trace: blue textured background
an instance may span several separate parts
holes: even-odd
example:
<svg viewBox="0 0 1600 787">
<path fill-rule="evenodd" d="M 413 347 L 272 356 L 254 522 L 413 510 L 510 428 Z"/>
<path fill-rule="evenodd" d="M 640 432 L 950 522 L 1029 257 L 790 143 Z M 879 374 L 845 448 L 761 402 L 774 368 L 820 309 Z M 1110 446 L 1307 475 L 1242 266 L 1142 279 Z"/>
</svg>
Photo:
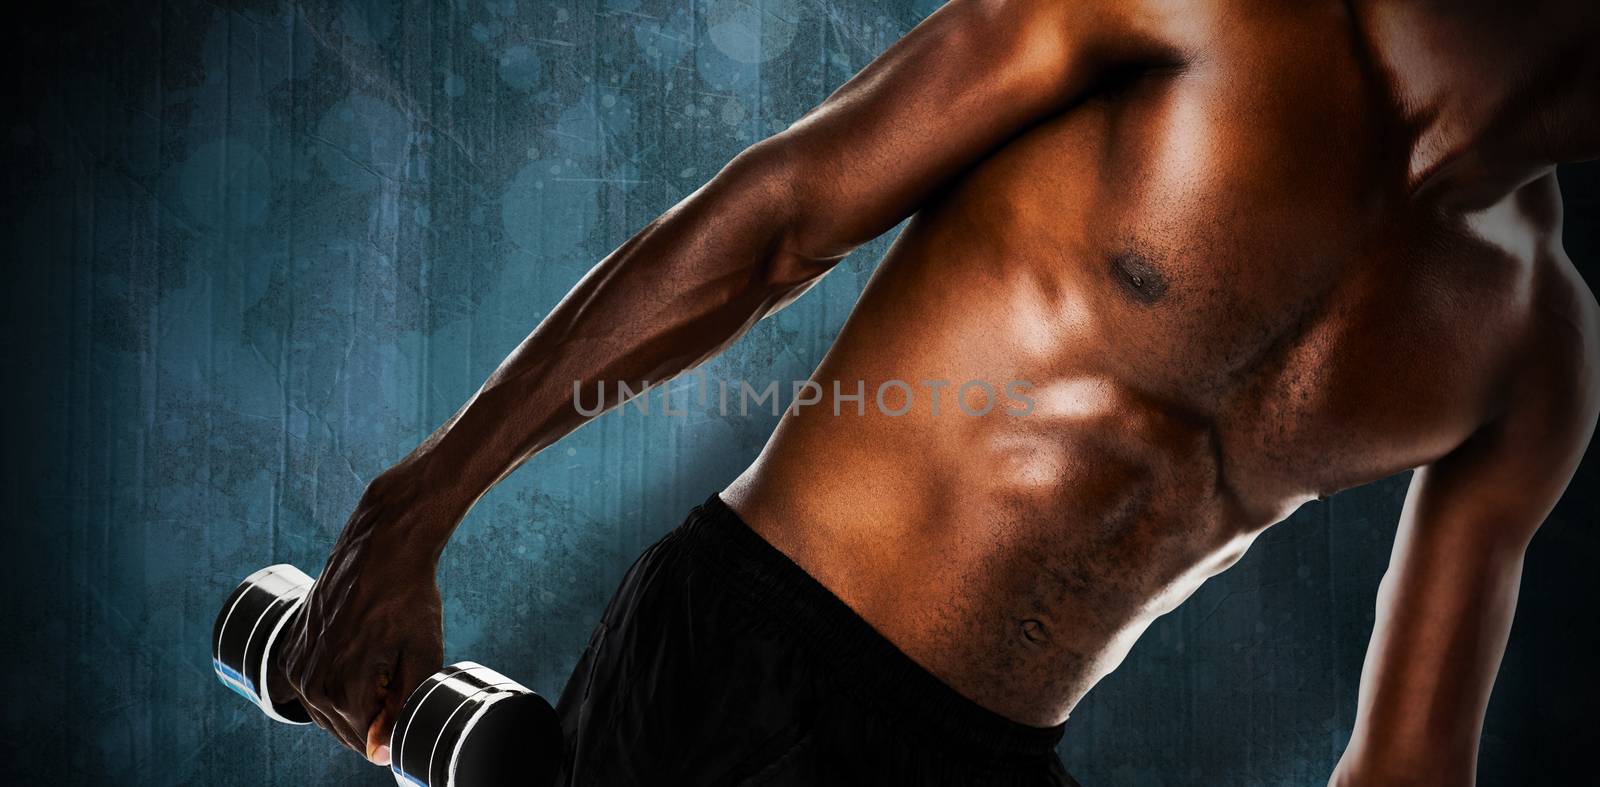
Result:
<svg viewBox="0 0 1600 787">
<path fill-rule="evenodd" d="M 11 20 L 3 193 L 6 435 L 0 479 L 5 571 L 0 777 L 10 784 L 386 784 L 389 780 L 313 729 L 273 726 L 211 677 L 207 642 L 217 605 L 239 577 L 268 562 L 289 561 L 315 572 L 366 480 L 403 454 L 459 404 L 592 262 L 698 185 L 740 149 L 795 119 L 934 8 L 934 0 L 631 0 L 288 3 L 267 1 L 54 4 Z M 1321 785 L 1348 736 L 1364 645 L 1404 486 L 1394 479 L 1308 506 L 1146 635 L 1126 663 L 1077 710 L 1061 749 L 1070 769 L 1089 785 Z M 442 566 L 449 657 L 485 661 L 551 695 L 558 693 L 600 610 L 630 560 L 754 457 L 773 422 L 694 411 L 682 418 L 609 415 L 539 457 L 484 499 L 461 529 Z M 1600 554 L 1593 458 L 1530 553 L 1521 611 L 1486 727 L 1483 784 L 1595 784 L 1587 761 L 1599 750 L 1595 563 Z M 800 379 L 816 364 L 885 246 L 882 239 L 853 255 L 800 303 L 763 324 L 711 368 L 725 378 Z M 1569 248 L 1582 265 L 1596 262 L 1597 170 L 1566 170 Z"/>
</svg>

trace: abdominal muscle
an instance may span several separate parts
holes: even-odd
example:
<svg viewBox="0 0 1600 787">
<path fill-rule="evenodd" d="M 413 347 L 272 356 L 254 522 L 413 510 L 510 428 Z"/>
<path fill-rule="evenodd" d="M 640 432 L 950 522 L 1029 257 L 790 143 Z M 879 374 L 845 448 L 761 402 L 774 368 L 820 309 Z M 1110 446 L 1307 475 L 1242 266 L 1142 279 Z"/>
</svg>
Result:
<svg viewBox="0 0 1600 787">
<path fill-rule="evenodd" d="M 1088 337 L 1054 336 L 1046 347 L 1035 330 L 1010 331 L 1032 297 L 1028 292 L 962 285 L 959 270 L 945 270 L 942 287 L 925 287 L 921 260 L 906 259 L 918 244 L 901 239 L 813 378 L 824 391 L 865 389 L 864 415 L 849 402 L 834 416 L 830 401 L 788 412 L 759 459 L 721 495 L 756 531 L 799 564 L 908 655 L 965 696 L 1013 720 L 1045 727 L 1061 722 L 1093 684 L 1117 665 L 1143 630 L 1241 553 L 1256 529 L 1243 524 L 1220 483 L 1215 451 L 1204 425 L 1174 418 L 1110 378 L 1052 357 L 1054 347 L 1082 346 Z M 910 411 L 896 417 L 879 409 L 873 393 L 887 380 L 905 381 L 913 392 Z M 955 397 L 966 380 L 984 380 L 996 394 L 986 415 L 981 388 L 970 388 L 966 410 Z M 929 380 L 949 381 L 935 416 Z M 951 293 L 985 292 L 984 298 L 950 301 Z M 903 394 L 887 394 L 888 411 L 898 410 Z"/>
</svg>

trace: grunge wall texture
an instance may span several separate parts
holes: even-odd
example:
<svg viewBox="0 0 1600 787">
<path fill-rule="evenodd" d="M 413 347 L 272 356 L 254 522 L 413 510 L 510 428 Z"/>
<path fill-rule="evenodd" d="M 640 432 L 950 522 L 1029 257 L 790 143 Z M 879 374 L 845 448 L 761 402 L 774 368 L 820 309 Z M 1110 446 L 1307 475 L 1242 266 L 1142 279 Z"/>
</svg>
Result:
<svg viewBox="0 0 1600 787">
<path fill-rule="evenodd" d="M 274 726 L 211 676 L 207 640 L 218 603 L 244 573 L 277 560 L 316 570 L 365 482 L 443 421 L 590 264 L 706 179 L 745 145 L 786 126 L 935 8 L 935 0 L 484 0 L 317 3 L 173 2 L 58 4 L 9 12 L 3 147 L 5 452 L 0 472 L 0 544 L 5 558 L 0 780 L 10 784 L 382 785 L 390 782 L 315 730 Z M 1061 749 L 1069 768 L 1089 785 L 1323 785 L 1352 725 L 1359 667 L 1405 484 L 1394 479 L 1310 505 L 1264 537 L 1244 560 L 1150 630 L 1126 663 L 1076 711 Z M 754 457 L 773 424 L 771 416 L 725 417 L 694 408 L 687 417 L 609 415 L 533 461 L 485 499 L 461 529 L 442 566 L 449 657 L 487 662 L 554 696 L 630 560 Z M 1484 785 L 1592 785 L 1600 680 L 1595 675 L 1600 451 L 1592 450 L 1565 500 L 1532 546 L 1515 630 L 1490 710 L 1481 763 Z M 812 292 L 710 365 L 717 377 L 789 380 L 809 374 L 886 246 L 883 239 L 855 253 Z M 1592 278 L 1600 268 L 1600 177 L 1592 166 L 1565 171 L 1568 250 Z"/>
</svg>

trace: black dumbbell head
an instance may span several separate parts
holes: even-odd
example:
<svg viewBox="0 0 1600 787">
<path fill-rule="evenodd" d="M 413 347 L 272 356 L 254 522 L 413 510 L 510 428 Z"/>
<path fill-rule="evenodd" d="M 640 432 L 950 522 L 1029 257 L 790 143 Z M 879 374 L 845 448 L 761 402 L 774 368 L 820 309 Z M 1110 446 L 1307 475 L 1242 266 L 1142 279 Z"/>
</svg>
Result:
<svg viewBox="0 0 1600 787">
<path fill-rule="evenodd" d="M 445 668 L 423 682 L 408 700 L 391 736 L 391 768 L 400 784 L 424 787 L 504 787 L 510 785 L 548 785 L 562 756 L 559 722 L 549 703 L 539 695 L 495 671 L 471 662 L 461 662 Z"/>
<path fill-rule="evenodd" d="M 470 661 L 451 665 L 426 679 L 409 698 L 391 734 L 391 770 L 402 787 L 504 787 L 510 785 L 548 785 L 554 778 L 563 752 L 558 718 L 547 700 L 503 675 Z M 315 580 L 290 565 L 274 565 L 251 574 L 230 595 L 219 614 L 213 632 L 213 666 L 222 683 L 248 699 L 270 717 L 284 723 L 307 724 L 312 720 L 297 699 L 271 697 L 268 675 L 281 632 L 298 615 Z"/>
<path fill-rule="evenodd" d="M 268 689 L 267 670 L 274 662 L 274 654 L 284 627 L 300 610 L 314 580 L 293 566 L 279 564 L 257 571 L 245 579 L 228 598 L 216 620 L 213 632 L 213 667 L 222 683 L 248 699 L 270 717 L 284 723 L 309 724 L 312 720 L 296 698 L 272 698 Z"/>
</svg>

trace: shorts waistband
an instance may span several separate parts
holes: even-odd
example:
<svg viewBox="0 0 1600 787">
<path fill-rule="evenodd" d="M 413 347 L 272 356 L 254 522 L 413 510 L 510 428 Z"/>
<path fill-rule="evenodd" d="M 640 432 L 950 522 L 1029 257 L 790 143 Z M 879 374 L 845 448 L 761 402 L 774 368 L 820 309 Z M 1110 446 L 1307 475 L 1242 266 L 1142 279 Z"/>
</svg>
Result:
<svg viewBox="0 0 1600 787">
<path fill-rule="evenodd" d="M 742 594 L 796 634 L 799 641 L 832 667 L 841 683 L 900 725 L 927 730 L 951 742 L 964 742 L 998 754 L 1035 755 L 1053 752 L 1063 735 L 1065 725 L 1035 727 L 1010 720 L 970 700 L 916 663 L 813 577 L 752 529 L 715 494 L 692 511 L 677 535 L 689 549 L 734 585 L 734 591 Z"/>
</svg>

